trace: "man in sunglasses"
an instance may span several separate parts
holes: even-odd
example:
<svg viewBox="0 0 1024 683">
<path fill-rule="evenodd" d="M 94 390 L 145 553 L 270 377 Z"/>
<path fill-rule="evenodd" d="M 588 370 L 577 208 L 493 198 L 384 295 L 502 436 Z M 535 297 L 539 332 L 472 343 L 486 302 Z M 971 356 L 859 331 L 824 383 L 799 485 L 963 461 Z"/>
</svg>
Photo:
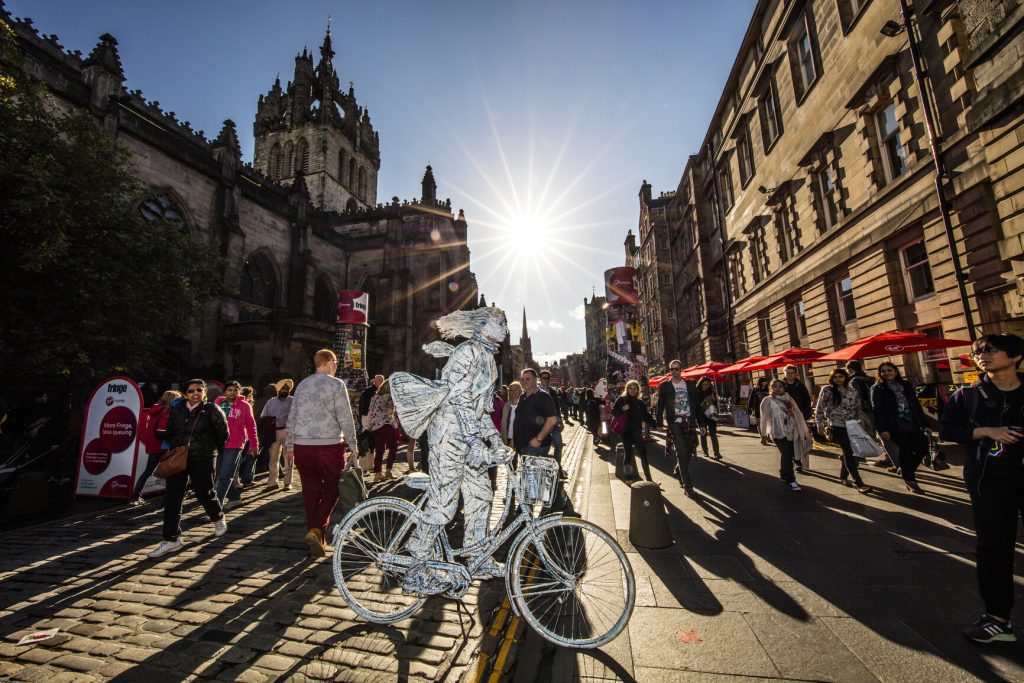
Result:
<svg viewBox="0 0 1024 683">
<path fill-rule="evenodd" d="M 1014 334 L 991 334 L 980 337 L 973 343 L 972 354 L 978 367 L 984 373 L 977 382 L 954 393 L 941 416 L 940 438 L 966 445 L 964 477 L 971 499 L 977 539 L 976 561 L 979 590 L 987 611 L 979 620 L 964 630 L 965 637 L 980 643 L 1017 641 L 1010 619 L 1014 598 L 1014 560 L 1018 523 L 1024 508 L 1024 374 L 1019 373 L 1024 354 L 1024 339 Z"/>
<path fill-rule="evenodd" d="M 686 496 L 695 497 L 690 466 L 696 443 L 696 408 L 693 403 L 693 398 L 697 395 L 694 383 L 683 379 L 681 375 L 683 366 L 680 360 L 672 360 L 669 365 L 671 379 L 660 384 L 658 389 L 657 422 L 662 426 L 662 415 L 665 415 L 674 444 L 678 463 L 678 474 Z"/>
</svg>

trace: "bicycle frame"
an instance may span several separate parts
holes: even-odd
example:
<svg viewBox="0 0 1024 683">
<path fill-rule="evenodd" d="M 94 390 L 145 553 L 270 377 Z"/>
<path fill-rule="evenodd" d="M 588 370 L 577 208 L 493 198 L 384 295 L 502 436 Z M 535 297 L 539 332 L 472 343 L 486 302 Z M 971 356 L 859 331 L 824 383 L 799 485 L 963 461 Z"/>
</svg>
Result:
<svg viewBox="0 0 1024 683">
<path fill-rule="evenodd" d="M 544 521 L 562 517 L 561 513 L 554 513 L 538 517 L 534 517 L 532 508 L 525 503 L 522 494 L 522 484 L 517 472 L 508 461 L 500 463 L 506 468 L 508 479 L 506 490 L 506 501 L 510 493 L 515 492 L 519 512 L 512 522 L 496 535 L 469 546 L 458 548 L 452 548 L 443 530 L 438 531 L 445 557 L 444 564 L 460 564 L 448 561 L 458 557 L 477 555 L 468 565 L 462 565 L 471 575 L 503 545 L 509 538 L 524 531 L 535 544 L 547 570 L 553 573 L 561 581 L 571 583 L 576 578 L 567 574 L 547 557 L 543 544 L 536 534 L 536 528 Z M 391 545 L 386 548 L 383 554 L 388 560 L 383 567 L 403 574 L 415 563 L 416 559 L 406 556 L 397 556 L 394 544 L 405 537 L 419 521 L 418 517 L 409 517 L 395 535 Z M 416 510 L 422 512 L 430 493 L 424 492 L 416 499 Z M 509 513 L 509 509 L 506 505 L 497 526 L 503 525 Z"/>
</svg>

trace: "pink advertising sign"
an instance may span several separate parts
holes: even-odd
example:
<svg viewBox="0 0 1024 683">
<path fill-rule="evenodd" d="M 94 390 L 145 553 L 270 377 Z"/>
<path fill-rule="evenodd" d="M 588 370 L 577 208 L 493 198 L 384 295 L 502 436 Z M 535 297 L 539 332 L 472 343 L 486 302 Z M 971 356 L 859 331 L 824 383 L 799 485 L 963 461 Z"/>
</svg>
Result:
<svg viewBox="0 0 1024 683">
<path fill-rule="evenodd" d="M 134 489 L 139 451 L 139 418 L 143 404 L 141 391 L 135 381 L 125 377 L 112 377 L 104 381 L 94 390 L 87 403 L 76 478 L 75 495 L 83 495 L 128 499 Z"/>
</svg>

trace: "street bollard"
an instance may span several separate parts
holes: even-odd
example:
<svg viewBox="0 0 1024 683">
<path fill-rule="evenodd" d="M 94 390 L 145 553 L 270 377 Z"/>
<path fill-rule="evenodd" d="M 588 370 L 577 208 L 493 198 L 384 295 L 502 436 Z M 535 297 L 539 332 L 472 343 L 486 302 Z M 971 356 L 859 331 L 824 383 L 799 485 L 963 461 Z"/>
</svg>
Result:
<svg viewBox="0 0 1024 683">
<path fill-rule="evenodd" d="M 632 479 L 634 475 L 633 469 L 627 462 L 623 446 L 620 444 L 615 447 L 615 476 L 620 479 L 628 481 Z"/>
<path fill-rule="evenodd" d="M 641 481 L 631 485 L 631 505 L 629 527 L 629 541 L 635 547 L 652 549 L 668 547 L 674 543 L 669 526 L 668 514 L 659 485 L 655 482 Z"/>
</svg>

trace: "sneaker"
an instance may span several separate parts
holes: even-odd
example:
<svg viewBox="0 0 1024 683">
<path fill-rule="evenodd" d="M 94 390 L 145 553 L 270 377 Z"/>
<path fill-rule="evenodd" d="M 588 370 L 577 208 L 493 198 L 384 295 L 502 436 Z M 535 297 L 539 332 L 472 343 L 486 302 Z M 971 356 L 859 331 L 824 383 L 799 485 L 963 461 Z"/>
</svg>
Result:
<svg viewBox="0 0 1024 683">
<path fill-rule="evenodd" d="M 882 458 L 884 459 L 873 461 L 872 460 L 871 465 L 875 467 L 888 467 L 894 465 L 888 458 Z"/>
<path fill-rule="evenodd" d="M 792 491 L 797 492 L 802 491 L 802 487 L 796 482 L 795 481 L 789 483 L 789 487 Z"/>
<path fill-rule="evenodd" d="M 722 460 L 722 455 L 719 453 L 715 453 L 713 457 L 716 460 Z"/>
<path fill-rule="evenodd" d="M 683 488 L 685 496 L 692 499 L 695 499 L 697 494 L 695 492 L 692 486 L 684 486 Z"/>
<path fill-rule="evenodd" d="M 859 493 L 864 494 L 871 492 L 873 490 L 872 487 L 865 484 L 856 485 L 856 489 Z"/>
<path fill-rule="evenodd" d="M 227 511 L 237 507 L 241 504 L 241 500 L 227 500 L 222 506 L 222 510 L 226 512 Z"/>
<path fill-rule="evenodd" d="M 804 468 L 800 465 L 795 465 L 795 472 L 798 473 L 804 473 Z"/>
<path fill-rule="evenodd" d="M 127 504 L 132 507 L 137 507 L 143 505 L 145 501 L 140 497 L 132 500 Z"/>
<path fill-rule="evenodd" d="M 978 621 L 963 630 L 963 635 L 970 640 L 981 643 L 997 642 L 1016 642 L 1017 638 L 1010 622 L 1000 622 L 985 614 L 980 617 Z"/>
<path fill-rule="evenodd" d="M 227 530 L 227 525 L 226 518 L 227 517 L 223 516 L 214 523 L 214 533 L 215 537 L 220 537 L 224 535 Z"/>
<path fill-rule="evenodd" d="M 179 539 L 172 541 L 163 541 L 153 550 L 148 554 L 148 558 L 152 559 L 156 559 L 177 551 L 184 547 L 183 542 Z"/>
</svg>

